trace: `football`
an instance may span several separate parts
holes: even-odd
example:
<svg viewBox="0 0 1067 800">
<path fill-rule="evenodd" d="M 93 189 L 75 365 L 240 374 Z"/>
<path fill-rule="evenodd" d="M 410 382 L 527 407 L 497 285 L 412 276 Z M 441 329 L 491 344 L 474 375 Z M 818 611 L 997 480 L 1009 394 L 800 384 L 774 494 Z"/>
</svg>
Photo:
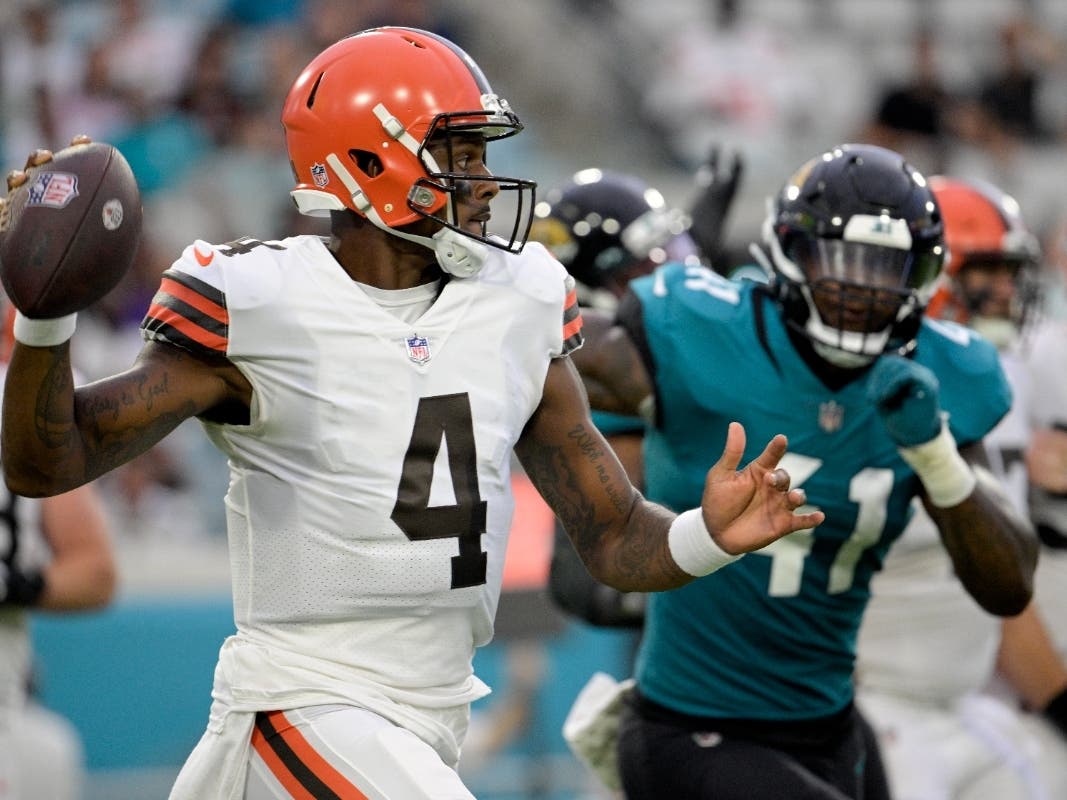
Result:
<svg viewBox="0 0 1067 800">
<path fill-rule="evenodd" d="M 9 192 L 0 215 L 0 279 L 12 303 L 28 318 L 54 318 L 84 309 L 111 291 L 128 271 L 140 241 L 142 218 L 140 193 L 133 171 L 123 155 L 113 145 L 81 138 L 42 163 L 25 168 L 26 180 Z"/>
</svg>

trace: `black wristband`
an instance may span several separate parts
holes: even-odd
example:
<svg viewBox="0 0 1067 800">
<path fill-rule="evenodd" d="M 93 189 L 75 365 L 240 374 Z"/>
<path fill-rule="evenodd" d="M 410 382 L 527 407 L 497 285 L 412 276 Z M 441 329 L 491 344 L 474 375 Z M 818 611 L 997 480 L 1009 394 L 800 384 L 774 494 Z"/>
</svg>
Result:
<svg viewBox="0 0 1067 800">
<path fill-rule="evenodd" d="M 5 605 L 23 606 L 27 607 L 36 605 L 44 591 L 45 583 L 43 573 L 37 569 L 23 571 L 8 567 L 6 579 L 6 587 L 0 583 L 0 589 L 6 588 L 6 592 L 1 602 Z"/>
<path fill-rule="evenodd" d="M 1065 688 L 1048 703 L 1044 709 L 1043 713 L 1048 720 L 1057 727 L 1063 736 L 1067 737 L 1067 688 Z"/>
</svg>

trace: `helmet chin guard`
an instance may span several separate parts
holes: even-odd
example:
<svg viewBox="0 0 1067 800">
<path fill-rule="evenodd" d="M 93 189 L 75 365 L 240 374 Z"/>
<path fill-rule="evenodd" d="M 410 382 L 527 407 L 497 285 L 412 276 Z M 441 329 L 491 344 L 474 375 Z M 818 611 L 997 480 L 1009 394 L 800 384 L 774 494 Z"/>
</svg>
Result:
<svg viewBox="0 0 1067 800">
<path fill-rule="evenodd" d="M 444 227 L 432 237 L 434 252 L 439 265 L 445 272 L 459 278 L 471 277 L 480 271 L 488 255 L 488 248 L 476 239 L 458 233 L 453 229 Z"/>
</svg>

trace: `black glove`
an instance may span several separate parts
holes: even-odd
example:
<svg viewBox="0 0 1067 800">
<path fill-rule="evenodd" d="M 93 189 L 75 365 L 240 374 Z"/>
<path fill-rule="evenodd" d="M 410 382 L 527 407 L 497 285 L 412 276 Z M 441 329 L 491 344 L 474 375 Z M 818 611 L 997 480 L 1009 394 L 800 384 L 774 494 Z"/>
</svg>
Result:
<svg viewBox="0 0 1067 800">
<path fill-rule="evenodd" d="M 40 570 L 29 570 L 23 571 L 5 562 L 0 561 L 0 606 L 21 606 L 26 607 L 36 605 L 44 591 L 45 584 L 43 575 Z"/>
<path fill-rule="evenodd" d="M 1045 717 L 1057 728 L 1064 737 L 1067 737 L 1067 688 L 1053 698 L 1046 706 L 1043 712 Z"/>
<path fill-rule="evenodd" d="M 690 235 L 710 264 L 715 265 L 720 257 L 726 218 L 737 191 L 743 171 L 743 158 L 736 149 L 727 155 L 717 143 L 712 148 L 706 161 L 696 173 L 697 192 L 689 209 L 691 220 Z"/>
</svg>

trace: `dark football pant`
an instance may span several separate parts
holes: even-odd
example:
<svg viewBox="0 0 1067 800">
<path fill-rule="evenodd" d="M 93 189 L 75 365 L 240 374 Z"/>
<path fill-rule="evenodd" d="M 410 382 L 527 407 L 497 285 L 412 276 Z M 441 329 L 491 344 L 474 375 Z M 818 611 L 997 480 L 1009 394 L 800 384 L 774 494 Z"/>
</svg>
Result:
<svg viewBox="0 0 1067 800">
<path fill-rule="evenodd" d="M 624 708 L 618 744 L 619 764 L 626 800 L 782 800 L 889 800 L 889 790 L 873 730 L 852 706 L 829 718 L 799 722 L 781 722 L 703 719 L 677 714 L 634 693 Z"/>
</svg>

